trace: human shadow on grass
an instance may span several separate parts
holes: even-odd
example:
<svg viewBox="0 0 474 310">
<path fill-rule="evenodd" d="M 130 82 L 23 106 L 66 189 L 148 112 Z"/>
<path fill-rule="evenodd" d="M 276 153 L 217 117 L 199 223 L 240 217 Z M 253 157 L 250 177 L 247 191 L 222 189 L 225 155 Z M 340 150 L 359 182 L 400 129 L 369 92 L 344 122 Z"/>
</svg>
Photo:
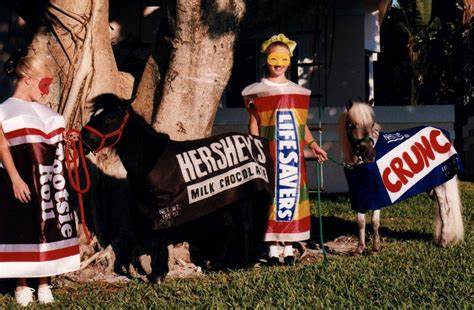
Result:
<svg viewBox="0 0 474 310">
<path fill-rule="evenodd" d="M 323 242 L 331 241 L 342 235 L 357 235 L 358 233 L 357 222 L 348 220 L 334 216 L 323 216 L 322 220 L 323 226 Z M 397 240 L 402 240 L 406 241 L 410 240 L 429 241 L 432 239 L 432 235 L 427 233 L 412 231 L 396 231 L 383 226 L 383 217 L 379 231 L 382 237 Z M 319 217 L 311 217 L 311 242 L 317 244 L 320 242 L 319 221 Z M 372 230 L 372 225 L 367 223 L 366 230 L 369 234 Z"/>
<path fill-rule="evenodd" d="M 11 279 L 0 279 L 0 295 L 13 295 L 13 294 L 15 287 L 15 281 Z"/>
</svg>

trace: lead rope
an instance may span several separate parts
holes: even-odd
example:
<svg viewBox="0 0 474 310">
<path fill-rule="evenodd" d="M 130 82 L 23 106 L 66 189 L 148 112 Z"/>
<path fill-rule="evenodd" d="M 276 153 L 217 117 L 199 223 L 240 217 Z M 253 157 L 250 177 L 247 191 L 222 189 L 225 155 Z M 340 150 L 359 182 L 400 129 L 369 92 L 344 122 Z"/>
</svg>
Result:
<svg viewBox="0 0 474 310">
<path fill-rule="evenodd" d="M 335 159 L 330 155 L 328 153 L 328 159 L 335 164 L 340 166 L 351 170 L 354 169 L 354 166 L 351 164 L 345 162 L 339 161 Z"/>
<path fill-rule="evenodd" d="M 322 188 L 321 184 L 322 174 L 322 164 L 316 162 L 317 189 L 317 201 L 316 203 L 318 208 L 319 220 L 320 247 L 321 247 L 323 255 L 323 267 L 328 267 L 328 256 L 324 244 L 323 232 L 322 213 L 321 194 Z M 318 125 L 319 141 L 319 145 L 322 146 L 322 116 L 321 105 L 319 102 L 318 107 Z"/>
<path fill-rule="evenodd" d="M 80 214 L 82 220 L 81 224 L 88 243 L 91 243 L 91 235 L 86 223 L 86 219 L 84 207 L 83 194 L 87 193 L 90 189 L 91 184 L 90 179 L 90 174 L 87 165 L 84 153 L 82 140 L 80 140 L 80 132 L 70 128 L 65 135 L 66 146 L 65 153 L 65 159 L 69 181 L 71 186 L 77 194 Z M 81 187 L 81 183 L 78 162 L 83 168 L 85 181 L 84 187 Z M 71 134 L 76 134 L 79 139 L 72 139 Z"/>
<path fill-rule="evenodd" d="M 317 183 L 318 188 L 317 195 L 317 204 L 319 216 L 319 226 L 320 242 L 320 246 L 322 250 L 323 256 L 323 267 L 327 267 L 328 263 L 327 252 L 324 245 L 323 236 L 322 212 L 321 199 L 321 190 L 322 190 L 320 186 L 321 185 L 320 174 L 320 168 L 321 164 L 317 163 L 316 165 Z"/>
</svg>

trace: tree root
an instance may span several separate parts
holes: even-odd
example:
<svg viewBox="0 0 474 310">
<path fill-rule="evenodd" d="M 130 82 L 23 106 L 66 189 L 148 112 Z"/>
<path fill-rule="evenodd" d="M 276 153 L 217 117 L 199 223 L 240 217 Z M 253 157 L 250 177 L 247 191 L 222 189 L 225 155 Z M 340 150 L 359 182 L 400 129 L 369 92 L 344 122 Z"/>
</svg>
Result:
<svg viewBox="0 0 474 310">
<path fill-rule="evenodd" d="M 114 259 L 112 258 L 110 251 L 111 251 L 111 247 L 109 245 L 109 247 L 96 253 L 87 259 L 82 262 L 79 271 L 83 270 L 89 266 L 91 264 L 95 262 L 100 262 L 105 259 L 109 261 Z"/>
</svg>

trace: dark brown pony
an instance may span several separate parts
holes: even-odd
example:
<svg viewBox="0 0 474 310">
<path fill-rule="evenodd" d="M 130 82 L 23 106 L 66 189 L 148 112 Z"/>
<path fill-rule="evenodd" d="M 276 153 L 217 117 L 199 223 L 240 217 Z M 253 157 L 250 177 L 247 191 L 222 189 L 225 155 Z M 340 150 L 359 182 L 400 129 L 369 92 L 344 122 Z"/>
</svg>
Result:
<svg viewBox="0 0 474 310">
<path fill-rule="evenodd" d="M 96 152 L 104 148 L 111 147 L 115 148 L 127 172 L 131 195 L 133 200 L 138 201 L 137 205 L 131 206 L 132 224 L 135 234 L 141 242 L 156 245 L 152 254 L 155 267 L 154 274 L 160 276 L 168 272 L 168 244 L 188 241 L 191 246 L 199 249 L 199 255 L 195 255 L 198 261 L 213 261 L 224 266 L 243 266 L 253 261 L 259 253 L 265 220 L 264 202 L 258 203 L 258 197 L 253 197 L 225 207 L 191 222 L 164 230 L 154 231 L 152 222 L 141 207 L 140 197 L 146 196 L 147 183 L 145 178 L 165 150 L 169 143 L 186 143 L 182 142 L 171 141 L 168 136 L 157 132 L 130 108 L 133 100 L 122 100 L 111 94 L 107 94 L 96 98 L 93 113 L 89 121 L 82 129 L 81 135 L 85 149 Z M 191 254 L 195 253 L 192 247 Z"/>
</svg>

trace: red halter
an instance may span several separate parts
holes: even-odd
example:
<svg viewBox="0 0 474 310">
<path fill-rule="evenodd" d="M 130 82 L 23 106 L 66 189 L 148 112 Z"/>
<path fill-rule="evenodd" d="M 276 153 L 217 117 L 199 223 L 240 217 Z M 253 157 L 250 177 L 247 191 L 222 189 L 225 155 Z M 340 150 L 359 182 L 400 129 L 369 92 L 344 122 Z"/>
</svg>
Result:
<svg viewBox="0 0 474 310">
<path fill-rule="evenodd" d="M 88 126 L 83 126 L 83 129 L 85 129 L 100 138 L 100 143 L 97 149 L 95 150 L 90 150 L 94 153 L 98 152 L 106 147 L 110 147 L 111 148 L 117 144 L 120 140 L 123 133 L 124 128 L 128 121 L 129 117 L 129 113 L 127 111 L 118 129 L 114 131 L 107 134 L 104 134 L 92 127 Z M 109 145 L 106 145 L 107 140 L 116 137 L 115 141 Z"/>
</svg>

